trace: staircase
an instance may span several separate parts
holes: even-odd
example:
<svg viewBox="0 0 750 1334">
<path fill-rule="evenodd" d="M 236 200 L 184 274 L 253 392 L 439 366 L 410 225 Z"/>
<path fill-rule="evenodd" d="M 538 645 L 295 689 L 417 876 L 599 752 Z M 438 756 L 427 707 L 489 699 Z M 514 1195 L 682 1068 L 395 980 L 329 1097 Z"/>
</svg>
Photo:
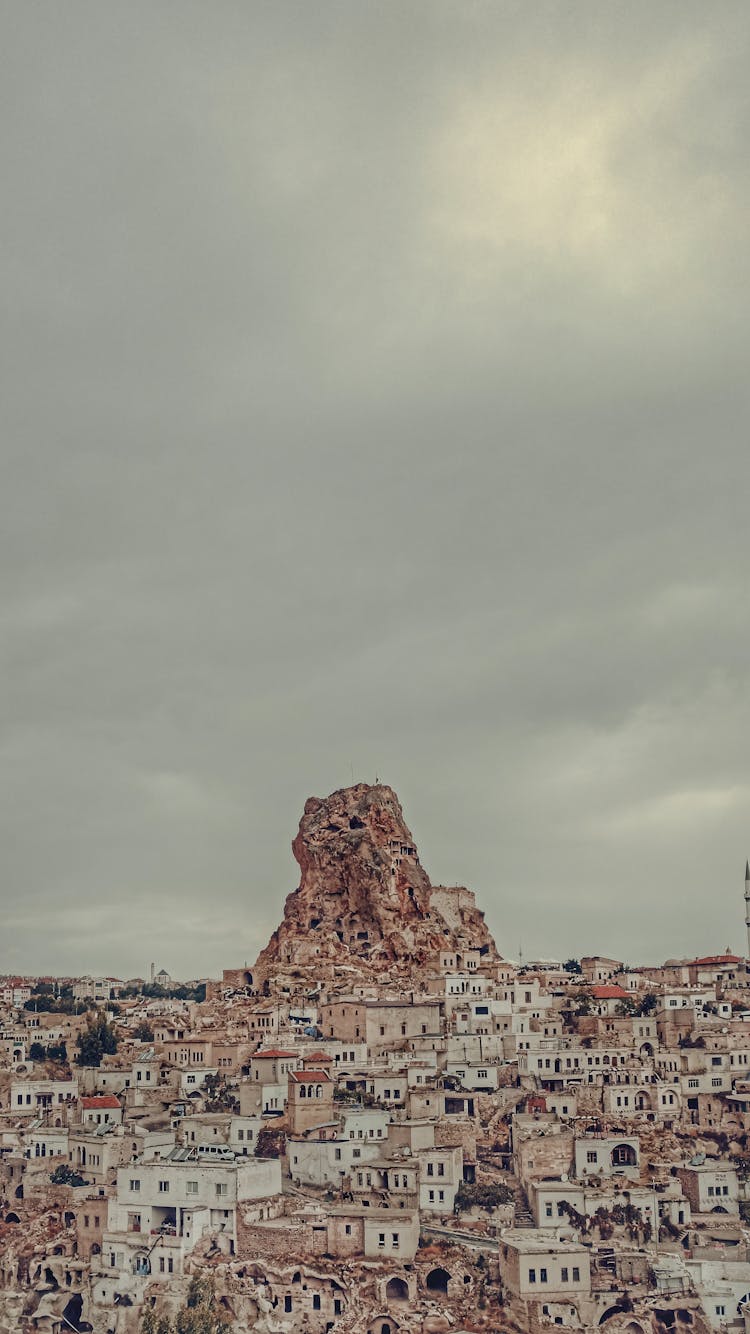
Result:
<svg viewBox="0 0 750 1334">
<path fill-rule="evenodd" d="M 514 1228 L 534 1228 L 534 1221 L 526 1193 L 520 1182 L 514 1180 L 513 1184 L 514 1198 Z"/>
</svg>

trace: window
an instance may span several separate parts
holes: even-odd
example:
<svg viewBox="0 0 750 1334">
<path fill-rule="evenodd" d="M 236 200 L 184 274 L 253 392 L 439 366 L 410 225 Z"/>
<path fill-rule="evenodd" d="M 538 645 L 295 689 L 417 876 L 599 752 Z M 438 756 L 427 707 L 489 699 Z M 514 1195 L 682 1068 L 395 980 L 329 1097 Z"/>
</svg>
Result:
<svg viewBox="0 0 750 1334">
<path fill-rule="evenodd" d="M 139 1179 L 131 1179 L 129 1183 L 129 1188 L 131 1192 L 136 1192 L 140 1190 L 140 1186 L 141 1184 Z"/>
<path fill-rule="evenodd" d="M 169 1193 L 169 1181 L 165 1180 L 160 1180 L 158 1184 L 158 1188 L 160 1193 Z"/>
<path fill-rule="evenodd" d="M 587 1163 L 591 1163 L 593 1164 L 597 1163 L 598 1159 L 597 1151 L 593 1150 L 589 1150 L 587 1153 Z"/>
<path fill-rule="evenodd" d="M 543 1267 L 540 1270 L 540 1283 L 547 1283 L 547 1269 Z"/>
<path fill-rule="evenodd" d="M 321 1299 L 319 1294 L 313 1294 L 312 1303 L 312 1310 L 321 1310 Z"/>
<path fill-rule="evenodd" d="M 385 1233 L 380 1233 L 378 1239 L 378 1244 L 379 1248 L 385 1248 Z"/>
<path fill-rule="evenodd" d="M 199 1183 L 196 1181 L 187 1181 L 186 1186 L 186 1194 L 197 1195 L 199 1188 Z"/>
<path fill-rule="evenodd" d="M 530 1268 L 528 1275 L 528 1279 L 530 1284 L 536 1283 L 536 1269 Z"/>
<path fill-rule="evenodd" d="M 352 1232 L 352 1228 L 350 1224 L 346 1224 L 345 1227 L 345 1235 L 350 1236 Z"/>
<path fill-rule="evenodd" d="M 545 1207 L 545 1213 L 546 1217 L 551 1218 L 553 1217 L 553 1207 L 551 1203 L 547 1203 Z"/>
<path fill-rule="evenodd" d="M 392 1242 L 393 1248 L 398 1249 L 400 1244 L 400 1234 L 396 1233 L 392 1233 Z"/>
<path fill-rule="evenodd" d="M 561 1272 L 561 1281 L 566 1284 L 569 1280 L 569 1271 L 567 1267 L 562 1267 Z"/>
<path fill-rule="evenodd" d="M 573 1282 L 580 1282 L 580 1268 L 573 1266 L 572 1272 Z"/>
</svg>

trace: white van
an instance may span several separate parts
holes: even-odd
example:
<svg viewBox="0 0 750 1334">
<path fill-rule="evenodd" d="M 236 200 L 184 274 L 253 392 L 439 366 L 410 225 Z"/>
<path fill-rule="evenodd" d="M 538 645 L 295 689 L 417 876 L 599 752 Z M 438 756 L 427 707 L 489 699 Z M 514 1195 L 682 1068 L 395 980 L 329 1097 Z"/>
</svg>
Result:
<svg viewBox="0 0 750 1334">
<path fill-rule="evenodd" d="M 235 1153 L 227 1144 L 202 1144 L 197 1146 L 198 1157 L 205 1159 L 224 1162 L 233 1162 L 235 1159 Z"/>
</svg>

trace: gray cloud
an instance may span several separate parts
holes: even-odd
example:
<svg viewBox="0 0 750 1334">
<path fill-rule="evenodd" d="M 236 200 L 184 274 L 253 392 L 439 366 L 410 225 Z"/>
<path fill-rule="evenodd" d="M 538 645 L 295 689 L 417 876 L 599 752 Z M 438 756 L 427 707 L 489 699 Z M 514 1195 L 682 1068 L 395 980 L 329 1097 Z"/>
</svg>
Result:
<svg viewBox="0 0 750 1334">
<path fill-rule="evenodd" d="M 4 521 L 0 532 L 3 968 L 143 972 L 153 953 L 176 974 L 205 973 L 253 956 L 275 924 L 297 873 L 288 848 L 306 797 L 376 773 L 398 790 L 432 879 L 471 883 L 506 954 L 569 954 L 597 948 L 633 959 L 743 945 L 741 874 L 748 848 L 748 526 L 746 242 L 748 219 L 747 7 L 738 3 L 587 6 L 418 3 L 380 6 L 131 4 L 117 9 L 79 1 L 5 7 L 0 118 Z"/>
</svg>

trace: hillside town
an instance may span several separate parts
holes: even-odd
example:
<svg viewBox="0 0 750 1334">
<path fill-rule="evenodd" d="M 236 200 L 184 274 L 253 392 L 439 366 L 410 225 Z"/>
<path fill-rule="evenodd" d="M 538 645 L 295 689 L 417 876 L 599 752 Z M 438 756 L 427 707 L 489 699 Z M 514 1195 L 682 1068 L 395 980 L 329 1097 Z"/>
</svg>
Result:
<svg viewBox="0 0 750 1334">
<path fill-rule="evenodd" d="M 699 1334 L 750 1330 L 750 977 L 747 960 L 712 940 L 699 957 L 648 964 L 606 957 L 512 961 L 503 957 L 469 888 L 431 884 L 395 794 L 388 786 L 359 784 L 307 802 L 293 846 L 301 883 L 287 898 L 279 927 L 253 966 L 228 966 L 221 979 L 174 980 L 158 956 L 141 977 L 5 977 L 0 980 L 0 1334 L 219 1334 L 452 1334 L 565 1328 L 614 1334 Z M 745 909 L 750 923 L 750 869 L 746 868 Z"/>
</svg>

